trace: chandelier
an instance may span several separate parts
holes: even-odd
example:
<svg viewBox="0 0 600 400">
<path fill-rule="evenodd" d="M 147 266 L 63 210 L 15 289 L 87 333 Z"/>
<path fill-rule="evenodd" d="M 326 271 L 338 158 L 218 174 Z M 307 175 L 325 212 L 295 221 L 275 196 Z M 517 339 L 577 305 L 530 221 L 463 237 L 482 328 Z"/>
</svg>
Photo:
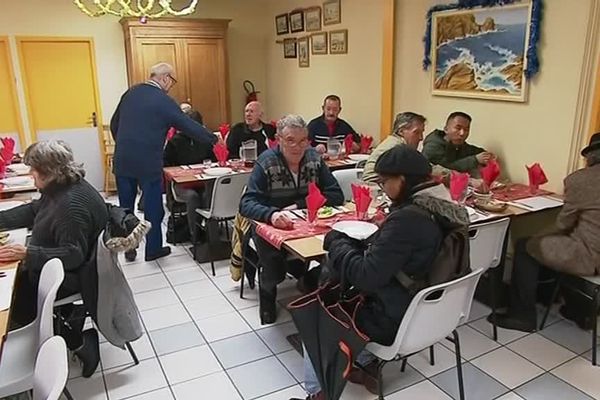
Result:
<svg viewBox="0 0 600 400">
<path fill-rule="evenodd" d="M 75 5 L 85 14 L 92 17 L 96 17 L 109 14 L 121 17 L 135 17 L 140 18 L 141 22 L 145 23 L 148 18 L 159 18 L 167 15 L 178 16 L 182 16 L 192 14 L 195 10 L 198 0 L 192 0 L 188 6 L 176 11 L 172 6 L 172 0 L 99 0 L 91 0 L 87 2 L 94 6 L 90 8 L 84 4 L 84 0 L 74 0 Z"/>
</svg>

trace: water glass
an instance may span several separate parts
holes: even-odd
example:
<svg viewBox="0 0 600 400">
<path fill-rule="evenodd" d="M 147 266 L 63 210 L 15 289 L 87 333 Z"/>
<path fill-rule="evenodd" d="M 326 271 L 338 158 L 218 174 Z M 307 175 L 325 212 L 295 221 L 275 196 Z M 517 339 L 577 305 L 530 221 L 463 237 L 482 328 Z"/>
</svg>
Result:
<svg viewBox="0 0 600 400">
<path fill-rule="evenodd" d="M 342 146 L 340 142 L 336 140 L 330 139 L 327 142 L 327 153 L 330 159 L 334 160 L 337 159 L 341 151 Z"/>
<path fill-rule="evenodd" d="M 204 168 L 210 168 L 212 165 L 212 160 L 210 159 L 207 159 L 203 160 L 202 164 Z"/>
</svg>

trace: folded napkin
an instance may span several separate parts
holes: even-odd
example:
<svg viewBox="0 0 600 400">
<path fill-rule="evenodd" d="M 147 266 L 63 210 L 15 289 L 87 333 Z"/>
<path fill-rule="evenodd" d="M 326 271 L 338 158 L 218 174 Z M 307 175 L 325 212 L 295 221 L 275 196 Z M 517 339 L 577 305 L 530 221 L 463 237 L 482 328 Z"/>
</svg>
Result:
<svg viewBox="0 0 600 400">
<path fill-rule="evenodd" d="M 450 182 L 450 193 L 452 200 L 457 201 L 461 200 L 467 188 L 469 181 L 470 177 L 468 173 L 462 173 L 454 171 L 451 171 Z"/>
<path fill-rule="evenodd" d="M 533 191 L 537 191 L 540 186 L 548 182 L 548 180 L 540 164 L 535 162 L 532 166 L 526 166 L 528 172 L 529 182 L 530 189 Z"/>
<path fill-rule="evenodd" d="M 225 140 L 230 130 L 230 125 L 226 123 L 222 123 L 224 124 L 219 125 L 218 129 L 222 136 L 223 140 Z"/>
<path fill-rule="evenodd" d="M 0 179 L 3 179 L 5 177 L 6 173 L 6 164 L 4 162 L 0 162 Z"/>
<path fill-rule="evenodd" d="M 175 128 L 173 127 L 172 127 L 167 131 L 167 135 L 166 140 L 167 142 L 171 140 L 176 133 L 177 132 Z"/>
<path fill-rule="evenodd" d="M 487 188 L 491 188 L 492 183 L 500 176 L 500 167 L 496 160 L 490 160 L 486 166 L 480 169 L 481 177 L 483 181 Z"/>
<path fill-rule="evenodd" d="M 272 149 L 277 147 L 279 143 L 277 139 L 268 139 L 268 145 L 269 149 Z"/>
<path fill-rule="evenodd" d="M 213 152 L 219 164 L 220 165 L 224 165 L 228 158 L 229 152 L 227 148 L 224 144 L 218 144 L 220 143 L 213 145 Z"/>
<path fill-rule="evenodd" d="M 306 196 L 306 200 L 308 215 L 308 222 L 315 222 L 316 218 L 319 208 L 325 205 L 327 200 L 322 194 L 316 183 L 310 181 L 308 188 L 308 195 Z"/>
<path fill-rule="evenodd" d="M 0 151 L 0 156 L 5 164 L 9 164 L 11 163 L 14 156 L 14 151 L 15 143 L 14 139 L 13 139 L 9 137 L 5 137 L 5 138 L 0 139 L 1 142 L 3 147 Z"/>
<path fill-rule="evenodd" d="M 356 214 L 359 219 L 363 218 L 366 214 L 370 204 L 372 200 L 371 193 L 369 187 L 355 184 L 351 184 L 353 199 L 355 206 L 356 210 Z"/>
<path fill-rule="evenodd" d="M 373 141 L 373 137 L 369 135 L 361 135 L 361 148 L 360 152 L 363 154 L 367 154 L 368 153 L 370 148 Z"/>
<path fill-rule="evenodd" d="M 345 154 L 348 155 L 352 153 L 352 147 L 354 143 L 354 139 L 352 134 L 348 134 L 344 139 L 343 143 L 344 145 L 345 150 Z"/>
</svg>

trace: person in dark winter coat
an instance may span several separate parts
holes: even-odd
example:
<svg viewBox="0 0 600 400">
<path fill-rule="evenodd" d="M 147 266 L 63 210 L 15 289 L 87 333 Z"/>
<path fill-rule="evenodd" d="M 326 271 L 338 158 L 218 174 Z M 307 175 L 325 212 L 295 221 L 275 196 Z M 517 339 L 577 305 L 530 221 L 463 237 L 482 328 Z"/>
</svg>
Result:
<svg viewBox="0 0 600 400">
<path fill-rule="evenodd" d="M 324 240 L 324 249 L 328 251 L 330 274 L 352 286 L 365 297 L 365 303 L 358 311 L 355 318 L 358 329 L 365 333 L 372 341 L 386 345 L 393 343 L 400 324 L 412 297 L 408 290 L 395 278 L 396 272 L 401 271 L 417 280 L 425 279 L 438 253 L 444 237 L 443 227 L 465 225 L 469 223 L 467 212 L 462 208 L 449 201 L 448 193 L 444 186 L 431 182 L 431 165 L 417 150 L 405 145 L 394 147 L 383 154 L 376 163 L 375 170 L 379 176 L 378 183 L 392 202 L 390 212 L 376 233 L 364 243 L 352 238 L 341 232 L 333 230 L 327 234 Z M 324 398 L 309 358 L 305 356 L 305 386 L 309 399 L 320 400 Z M 355 368 L 349 375 L 349 381 L 364 384 L 372 393 L 377 393 L 376 375 Z M 373 356 L 365 351 L 357 360 L 368 372 L 373 370 Z M 415 210 L 416 206 L 426 211 Z"/>
</svg>

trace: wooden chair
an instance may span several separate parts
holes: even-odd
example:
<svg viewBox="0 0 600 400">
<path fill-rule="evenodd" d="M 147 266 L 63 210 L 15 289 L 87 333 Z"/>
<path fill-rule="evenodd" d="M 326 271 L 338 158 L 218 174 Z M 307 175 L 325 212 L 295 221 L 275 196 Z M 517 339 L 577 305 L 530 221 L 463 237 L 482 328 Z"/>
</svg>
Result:
<svg viewBox="0 0 600 400">
<path fill-rule="evenodd" d="M 103 125 L 104 141 L 104 150 L 105 154 L 104 165 L 105 172 L 104 187 L 104 191 L 108 193 L 117 191 L 115 177 L 113 173 L 113 160 L 115 145 L 110 129 L 109 125 Z"/>
</svg>

